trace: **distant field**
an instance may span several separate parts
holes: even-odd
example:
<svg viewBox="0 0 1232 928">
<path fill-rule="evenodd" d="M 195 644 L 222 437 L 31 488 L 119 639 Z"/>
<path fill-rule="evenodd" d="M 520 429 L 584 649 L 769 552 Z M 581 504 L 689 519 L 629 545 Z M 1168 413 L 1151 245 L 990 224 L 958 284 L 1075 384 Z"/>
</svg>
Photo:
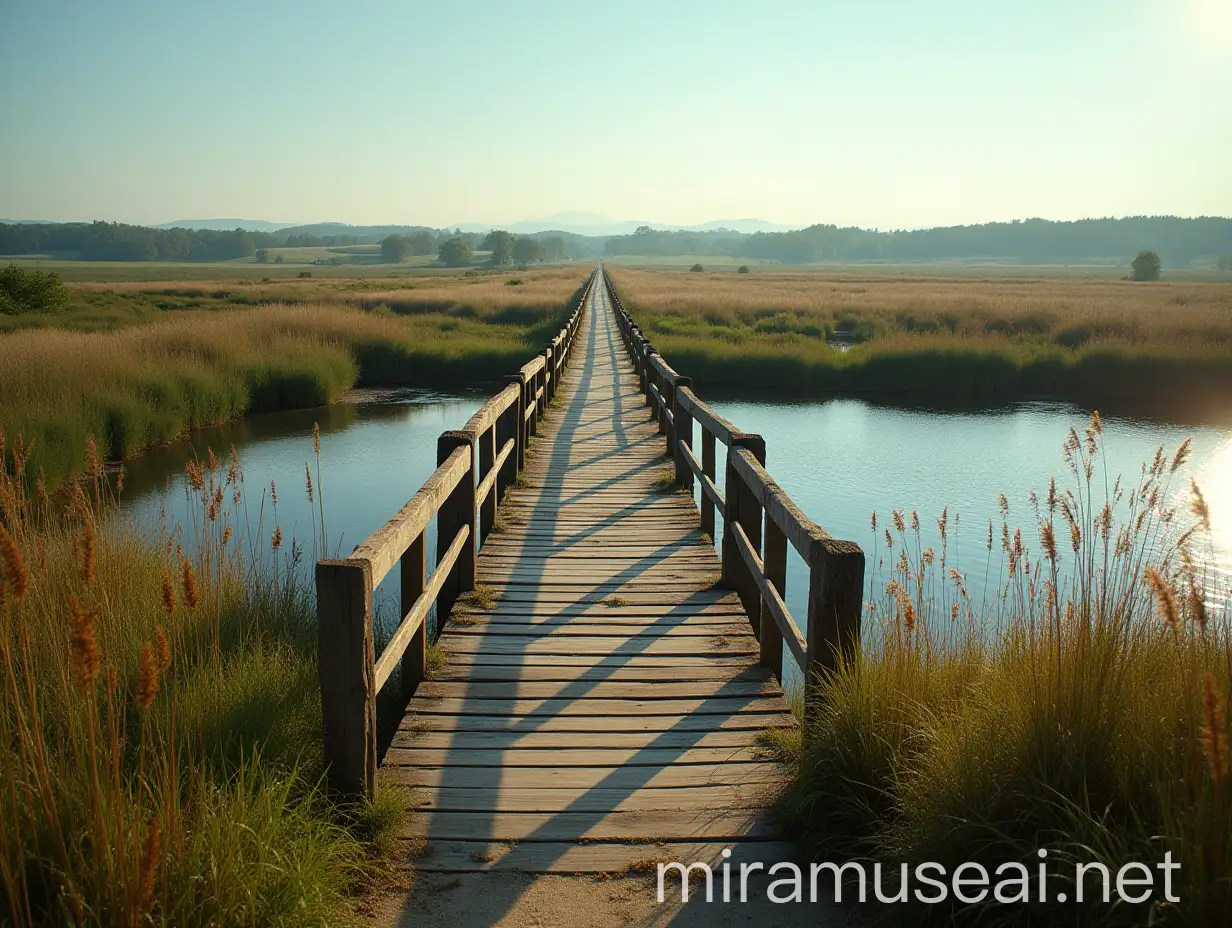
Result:
<svg viewBox="0 0 1232 928">
<path fill-rule="evenodd" d="M 493 274 L 374 278 L 338 277 L 270 280 L 122 281 L 73 282 L 70 306 L 57 314 L 0 316 L 0 364 L 0 434 L 36 443 L 30 466 L 55 482 L 81 467 L 87 437 L 93 436 L 107 458 L 122 458 L 193 429 L 255 411 L 309 407 L 332 402 L 353 386 L 447 386 L 490 382 L 514 371 L 553 337 L 590 265 Z"/>
<path fill-rule="evenodd" d="M 748 266 L 753 273 L 792 274 L 860 275 L 879 278 L 898 277 L 1016 278 L 1031 279 L 1053 277 L 1100 280 L 1120 280 L 1129 274 L 1128 266 L 1109 261 L 1071 264 L 1026 264 L 986 259 L 970 259 L 906 264 L 882 262 L 851 263 L 829 262 L 789 266 L 778 263 L 711 255 L 644 256 L 639 255 L 604 256 L 603 262 L 616 266 L 673 270 L 687 270 L 697 263 L 703 266 L 705 272 L 730 273 L 742 265 Z M 1223 282 L 1232 281 L 1232 274 L 1209 268 L 1164 268 L 1164 281 Z"/>
<path fill-rule="evenodd" d="M 854 390 L 899 394 L 992 394 L 1006 396 L 1046 395 L 1082 398 L 1116 395 L 1219 401 L 1232 399 L 1232 283 L 1181 281 L 1134 283 L 1104 279 L 1078 280 L 1044 276 L 985 277 L 927 274 L 822 273 L 815 271 L 758 270 L 747 275 L 614 268 L 611 277 L 626 304 L 656 347 L 681 373 L 717 386 L 782 387 L 805 393 Z"/>
<path fill-rule="evenodd" d="M 0 256 L 0 265 L 13 264 L 46 272 L 54 272 L 67 281 L 230 281 L 295 278 L 307 270 L 314 277 L 389 277 L 456 276 L 466 269 L 438 267 L 434 256 L 416 256 L 398 264 L 380 263 L 379 246 L 318 246 L 298 248 L 270 248 L 270 263 L 257 263 L 254 257 L 218 262 L 133 262 L 77 261 L 31 256 Z M 484 263 L 488 253 L 477 252 L 473 270 L 482 274 L 491 271 Z M 318 260 L 342 259 L 345 263 L 330 265 L 313 264 Z M 585 260 L 555 267 L 592 266 L 593 262 Z M 279 254 L 283 257 L 283 264 L 274 263 Z M 504 267 L 498 273 L 512 270 Z"/>
</svg>

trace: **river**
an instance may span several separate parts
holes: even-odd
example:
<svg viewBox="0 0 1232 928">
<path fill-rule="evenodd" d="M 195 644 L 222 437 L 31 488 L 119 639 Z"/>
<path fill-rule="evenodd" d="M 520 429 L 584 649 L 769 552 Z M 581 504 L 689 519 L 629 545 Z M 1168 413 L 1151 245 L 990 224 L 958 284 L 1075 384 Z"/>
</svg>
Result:
<svg viewBox="0 0 1232 928">
<path fill-rule="evenodd" d="M 949 563 L 968 574 L 968 590 L 977 604 L 984 594 L 985 544 L 990 519 L 1000 534 L 999 493 L 1007 495 L 1010 526 L 1021 525 L 1028 545 L 1039 547 L 1027 495 L 1034 489 L 1042 498 L 1051 475 L 1067 486 L 1061 444 L 1071 426 L 1082 432 L 1090 413 L 1067 403 L 1024 403 L 990 409 L 935 410 L 876 404 L 860 399 L 775 403 L 727 400 L 714 403 L 719 412 L 743 429 L 765 436 L 769 471 L 805 512 L 832 535 L 859 541 L 874 562 L 885 557 L 882 530 L 894 507 L 919 514 L 923 544 L 941 550 L 936 518 L 949 509 Z M 447 395 L 401 390 L 360 393 L 328 408 L 255 416 L 159 448 L 126 464 L 125 507 L 155 525 L 164 502 L 170 522 L 187 517 L 183 463 L 192 456 L 204 458 L 211 447 L 223 459 L 234 444 L 245 476 L 248 520 L 254 532 L 268 537 L 275 524 L 305 545 L 305 561 L 311 560 L 314 521 L 306 490 L 304 468 L 310 462 L 323 503 L 330 553 L 344 556 L 402 505 L 434 469 L 436 439 L 441 431 L 462 426 L 487 395 Z M 1125 417 L 1105 417 L 1103 437 L 1108 471 L 1133 481 L 1161 443 L 1170 454 L 1185 437 L 1193 438 L 1190 468 L 1210 506 L 1214 531 L 1210 552 L 1223 590 L 1232 574 L 1232 427 L 1215 425 L 1189 426 Z M 789 565 L 787 605 L 802 622 L 805 612 L 803 564 L 793 554 Z M 397 611 L 396 571 L 377 593 L 377 615 L 386 627 Z M 321 457 L 318 474 L 312 437 L 314 422 L 321 428 Z M 1188 483 L 1176 480 L 1172 500 L 1184 506 Z M 271 482 L 278 488 L 276 514 L 269 498 Z M 879 518 L 878 539 L 870 531 L 873 511 Z"/>
</svg>

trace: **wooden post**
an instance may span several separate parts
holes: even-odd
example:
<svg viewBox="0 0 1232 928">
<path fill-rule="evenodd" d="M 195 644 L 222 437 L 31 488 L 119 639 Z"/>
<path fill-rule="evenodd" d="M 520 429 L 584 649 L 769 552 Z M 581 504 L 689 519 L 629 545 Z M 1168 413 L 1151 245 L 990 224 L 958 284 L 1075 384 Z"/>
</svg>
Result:
<svg viewBox="0 0 1232 928">
<path fill-rule="evenodd" d="M 702 435 L 702 467 L 705 474 L 711 481 L 715 482 L 716 472 L 715 450 L 716 438 L 703 423 L 701 431 Z M 712 540 L 717 540 L 715 521 L 715 506 L 708 494 L 703 491 L 701 495 L 701 522 L 703 531 L 709 535 Z"/>
<path fill-rule="evenodd" d="M 346 799 L 370 799 L 374 795 L 376 771 L 375 662 L 371 616 L 371 567 L 367 560 L 352 561 L 327 559 L 317 562 L 315 573 L 318 621 L 318 666 L 322 703 L 324 761 L 330 790 Z"/>
<path fill-rule="evenodd" d="M 555 386 L 555 378 L 552 374 L 553 366 L 553 352 L 552 345 L 549 343 L 545 348 L 543 352 L 544 362 L 543 374 L 544 382 L 544 387 L 543 406 L 546 407 L 550 403 Z"/>
<path fill-rule="evenodd" d="M 675 441 L 671 448 L 675 462 L 676 483 L 692 492 L 694 475 L 682 447 L 692 448 L 693 422 L 691 414 L 681 402 L 680 391 L 682 387 L 690 387 L 692 382 L 689 377 L 677 377 L 674 387 L 674 399 L 673 408 Z"/>
<path fill-rule="evenodd" d="M 449 616 L 452 606 L 459 596 L 474 589 L 476 578 L 476 548 L 475 458 L 472 435 L 464 431 L 446 431 L 438 439 L 438 468 L 458 446 L 467 448 L 470 458 L 468 470 L 438 510 L 437 541 L 437 557 L 438 563 L 448 550 L 460 528 L 465 525 L 470 528 L 470 538 L 461 551 L 452 571 L 443 584 L 437 600 L 437 618 L 438 634 Z"/>
<path fill-rule="evenodd" d="M 673 422 L 669 417 L 669 411 L 673 410 L 675 405 L 675 381 L 667 375 L 660 373 L 662 405 L 660 409 L 660 431 L 665 437 L 666 448 L 665 453 L 674 459 L 675 455 L 675 430 Z"/>
<path fill-rule="evenodd" d="M 518 398 L 511 408 L 510 412 L 516 411 L 514 418 L 514 427 L 504 438 L 512 437 L 515 441 L 515 451 L 510 457 L 511 474 L 505 482 L 505 488 L 512 484 L 525 465 L 526 438 L 529 432 L 525 419 L 526 403 L 526 381 L 524 374 L 506 376 L 506 382 L 517 384 L 519 388 Z"/>
<path fill-rule="evenodd" d="M 640 389 L 644 396 L 646 405 L 650 405 L 651 401 L 650 392 L 648 388 L 650 382 L 647 362 L 649 351 L 649 343 L 645 340 L 640 338 L 637 342 L 638 348 L 636 355 Z"/>
<path fill-rule="evenodd" d="M 548 375 L 551 360 L 549 347 L 541 352 L 544 363 L 538 374 L 538 386 L 535 392 L 543 391 L 537 402 L 536 420 L 541 420 L 544 416 L 549 398 L 549 391 L 550 387 Z"/>
<path fill-rule="evenodd" d="M 743 528 L 753 549 L 761 553 L 761 506 L 748 489 L 734 464 L 735 453 L 742 448 L 750 450 L 758 461 L 764 465 L 765 457 L 765 441 L 760 435 L 745 433 L 733 433 L 728 448 L 725 484 L 726 484 L 724 535 L 721 557 L 723 586 L 737 591 L 756 635 L 760 632 L 760 592 L 751 571 L 741 555 L 735 541 L 732 527 L 737 523 Z"/>
<path fill-rule="evenodd" d="M 496 441 L 496 421 L 477 437 L 477 458 L 476 483 L 485 479 L 494 467 L 497 452 Z M 498 501 L 498 493 L 494 482 L 492 489 L 484 500 L 477 500 L 479 511 L 477 545 L 480 547 L 490 532 L 495 521 Z"/>
<path fill-rule="evenodd" d="M 423 591 L 427 577 L 425 532 L 421 531 L 411 543 L 400 559 L 400 596 L 401 616 L 406 617 Z M 423 622 L 409 642 L 401 663 L 402 689 L 404 702 L 409 702 L 417 687 L 426 678 L 427 623 Z"/>
<path fill-rule="evenodd" d="M 807 659 L 804 670 L 806 684 L 810 684 L 838 667 L 841 660 L 851 660 L 859 654 L 864 566 L 864 554 L 857 543 L 825 537 L 812 539 L 807 560 L 810 572 L 806 635 Z"/>
<path fill-rule="evenodd" d="M 770 517 L 765 518 L 763 562 L 764 575 L 781 597 L 785 598 L 785 589 L 787 558 L 787 540 L 784 532 Z M 761 606 L 760 623 L 760 664 L 772 671 L 782 684 L 783 644 L 783 635 L 767 603 L 763 601 Z"/>
</svg>

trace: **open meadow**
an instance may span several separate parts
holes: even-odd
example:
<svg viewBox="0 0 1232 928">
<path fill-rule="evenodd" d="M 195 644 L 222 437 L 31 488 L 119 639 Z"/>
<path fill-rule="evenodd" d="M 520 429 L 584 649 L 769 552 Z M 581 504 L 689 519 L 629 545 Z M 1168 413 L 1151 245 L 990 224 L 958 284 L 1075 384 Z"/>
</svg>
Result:
<svg viewBox="0 0 1232 928">
<path fill-rule="evenodd" d="M 711 387 L 784 389 L 801 394 L 854 391 L 904 397 L 919 395 L 1055 396 L 1092 402 L 1111 397 L 1170 398 L 1183 402 L 1204 396 L 1232 396 L 1232 285 L 1226 282 L 1174 282 L 1146 283 L 1042 277 L 987 278 L 763 271 L 741 274 L 620 268 L 613 268 L 611 278 L 630 312 L 663 356 L 683 374 Z"/>
<path fill-rule="evenodd" d="M 93 436 L 104 459 L 120 459 L 190 430 L 251 412 L 310 407 L 333 402 L 354 386 L 458 386 L 492 381 L 515 370 L 554 335 L 587 271 L 570 268 L 416 279 L 302 278 L 273 282 L 73 282 L 65 305 L 54 312 L 0 316 L 15 331 L 0 332 L 0 432 L 35 443 L 29 466 L 52 483 L 81 468 L 86 439 Z"/>
</svg>

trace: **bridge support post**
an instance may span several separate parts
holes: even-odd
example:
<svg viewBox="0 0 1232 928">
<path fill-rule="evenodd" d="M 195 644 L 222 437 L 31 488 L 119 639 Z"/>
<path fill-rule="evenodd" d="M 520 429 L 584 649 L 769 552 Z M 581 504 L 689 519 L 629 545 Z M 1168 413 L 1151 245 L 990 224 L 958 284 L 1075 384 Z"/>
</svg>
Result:
<svg viewBox="0 0 1232 928">
<path fill-rule="evenodd" d="M 805 682 L 811 684 L 838 668 L 842 662 L 854 660 L 859 655 L 865 556 L 858 544 L 826 537 L 812 539 L 807 560 L 810 574 L 807 616 Z M 806 719 L 815 711 L 815 706 L 810 710 L 806 709 Z"/>
<path fill-rule="evenodd" d="M 473 436 L 463 431 L 446 431 L 438 439 L 438 468 L 458 446 L 467 448 L 470 458 L 468 471 L 438 510 L 437 543 L 438 562 L 448 550 L 462 526 L 469 527 L 470 535 L 442 587 L 437 600 L 437 633 L 447 620 L 453 605 L 459 596 L 474 589 L 476 580 L 476 551 L 478 546 L 475 497 L 476 486 Z"/>
<path fill-rule="evenodd" d="M 702 427 L 702 466 L 704 474 L 714 483 L 716 475 L 716 437 L 709 429 Z M 701 497 L 701 521 L 702 529 L 713 540 L 716 536 L 715 506 L 708 493 L 702 492 Z"/>
<path fill-rule="evenodd" d="M 371 615 L 371 568 L 368 561 L 322 560 L 315 567 L 318 625 L 318 669 L 322 701 L 323 745 L 329 790 L 346 799 L 369 799 L 374 795 L 376 775 L 375 663 Z"/>
<path fill-rule="evenodd" d="M 400 558 L 400 601 L 401 615 L 406 616 L 424 590 L 427 577 L 425 533 L 421 531 Z M 420 624 L 408 644 L 401 661 L 402 692 L 404 700 L 409 702 L 418 686 L 426 677 L 427 633 L 427 622 Z"/>
<path fill-rule="evenodd" d="M 739 552 L 732 527 L 737 523 L 741 526 L 754 550 L 760 553 L 762 534 L 762 516 L 760 504 L 744 484 L 744 480 L 734 465 L 734 459 L 737 449 L 743 448 L 751 451 L 758 462 L 764 466 L 766 456 L 764 439 L 760 435 L 748 433 L 733 433 L 728 448 L 725 483 L 726 488 L 724 530 L 721 560 L 723 585 L 737 592 L 755 633 L 759 635 L 761 599 L 759 587 L 750 569 Z"/>
<path fill-rule="evenodd" d="M 785 598 L 785 591 L 787 556 L 787 541 L 785 533 L 772 518 L 765 518 L 763 560 L 764 575 L 781 597 Z M 783 684 L 783 634 L 767 604 L 764 600 L 761 605 L 759 641 L 760 645 L 760 664 L 773 672 L 776 678 Z"/>
<path fill-rule="evenodd" d="M 525 411 L 526 393 L 525 378 L 520 374 L 506 377 L 506 383 L 518 384 L 519 390 L 518 400 L 504 414 L 505 423 L 498 437 L 498 446 L 503 446 L 503 442 L 511 438 L 515 441 L 515 449 L 507 461 L 498 483 L 502 501 L 508 487 L 512 484 L 525 465 L 526 426 L 524 417 Z"/>
<path fill-rule="evenodd" d="M 550 402 L 555 388 L 556 378 L 552 375 L 553 353 L 551 343 L 543 349 L 544 367 L 541 373 L 543 389 L 542 404 L 539 411 L 541 417 L 547 406 Z"/>
<path fill-rule="evenodd" d="M 475 437 L 475 480 L 477 484 L 483 481 L 493 469 L 498 451 L 497 438 L 497 423 L 493 422 L 487 429 Z M 477 547 L 481 547 L 495 523 L 499 492 L 493 492 L 484 499 L 477 501 L 479 509 L 476 542 Z"/>
<path fill-rule="evenodd" d="M 693 422 L 691 414 L 680 401 L 680 388 L 690 387 L 692 383 L 691 379 L 686 377 L 677 377 L 673 389 L 674 440 L 671 449 L 675 464 L 675 473 L 677 485 L 688 488 L 691 494 L 693 487 L 693 473 L 682 446 L 692 448 Z"/>
</svg>

